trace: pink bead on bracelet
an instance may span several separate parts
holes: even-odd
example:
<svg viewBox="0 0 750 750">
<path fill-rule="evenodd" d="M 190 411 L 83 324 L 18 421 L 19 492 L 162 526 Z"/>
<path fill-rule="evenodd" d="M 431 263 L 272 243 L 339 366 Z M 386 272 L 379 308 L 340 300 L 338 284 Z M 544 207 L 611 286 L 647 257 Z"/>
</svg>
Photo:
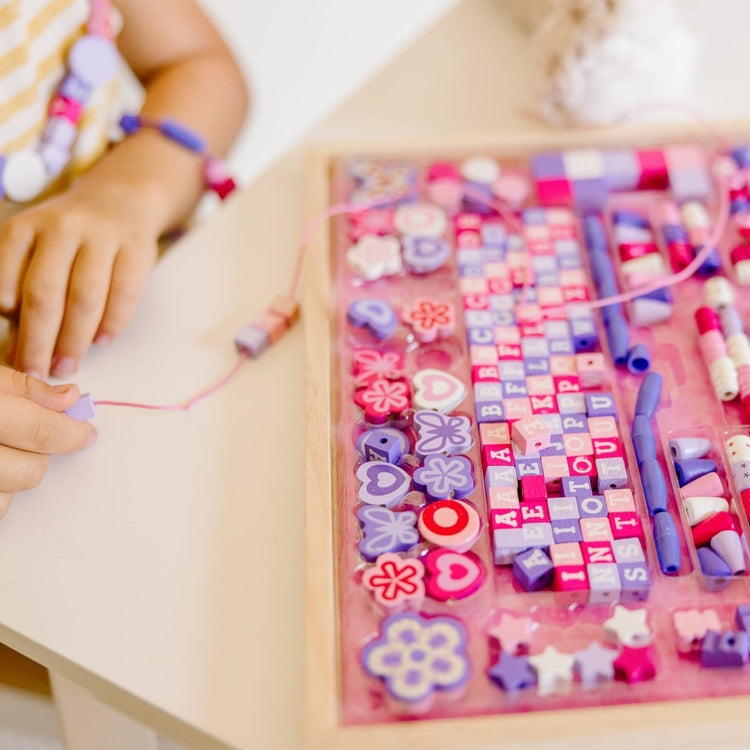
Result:
<svg viewBox="0 0 750 750">
<path fill-rule="evenodd" d="M 209 154 L 204 140 L 200 136 L 179 123 L 171 119 L 154 120 L 137 115 L 125 114 L 120 121 L 120 126 L 127 136 L 138 132 L 144 128 L 158 132 L 170 140 L 195 153 L 203 159 L 203 177 L 207 187 L 214 192 L 223 200 L 235 190 L 236 184 L 234 180 L 230 175 L 223 161 Z"/>
</svg>

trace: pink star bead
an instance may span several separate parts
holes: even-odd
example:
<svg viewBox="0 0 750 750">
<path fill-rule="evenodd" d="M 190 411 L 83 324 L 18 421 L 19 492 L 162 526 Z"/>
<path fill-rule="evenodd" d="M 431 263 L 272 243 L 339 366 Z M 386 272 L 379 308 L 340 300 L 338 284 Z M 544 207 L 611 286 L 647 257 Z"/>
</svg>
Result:
<svg viewBox="0 0 750 750">
<path fill-rule="evenodd" d="M 673 620 L 678 639 L 678 650 L 684 653 L 699 648 L 703 637 L 708 629 L 717 632 L 722 632 L 721 623 L 715 610 L 711 609 L 704 610 L 693 609 L 681 611 L 673 613 Z"/>
<path fill-rule="evenodd" d="M 613 663 L 616 679 L 631 683 L 650 680 L 656 676 L 655 654 L 652 646 L 634 647 L 622 646 L 620 654 Z"/>
<path fill-rule="evenodd" d="M 528 648 L 531 640 L 531 634 L 535 627 L 534 621 L 529 617 L 516 617 L 506 613 L 502 613 L 499 623 L 488 629 L 488 634 L 492 637 L 498 640 L 502 650 L 514 654 L 520 651 Z"/>
</svg>

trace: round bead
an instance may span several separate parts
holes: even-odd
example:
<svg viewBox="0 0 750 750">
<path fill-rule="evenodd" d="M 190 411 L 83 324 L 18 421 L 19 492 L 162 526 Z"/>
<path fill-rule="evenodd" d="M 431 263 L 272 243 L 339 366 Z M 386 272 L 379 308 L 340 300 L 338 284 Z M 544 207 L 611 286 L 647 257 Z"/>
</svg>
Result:
<svg viewBox="0 0 750 750">
<path fill-rule="evenodd" d="M 103 37 L 94 35 L 85 35 L 75 42 L 69 53 L 67 61 L 70 71 L 85 84 L 93 88 L 108 83 L 115 75 L 120 63 L 119 54 L 112 42 Z"/>
<path fill-rule="evenodd" d="M 439 207 L 429 203 L 419 202 L 399 207 L 394 216 L 394 225 L 401 234 L 438 237 L 442 235 L 446 227 L 446 219 L 444 211 Z"/>
<path fill-rule="evenodd" d="M 7 157 L 2 174 L 2 181 L 5 194 L 11 201 L 26 202 L 38 196 L 46 187 L 48 180 L 48 176 L 44 160 L 38 153 L 28 150 L 23 150 L 12 154 Z"/>
<path fill-rule="evenodd" d="M 218 183 L 228 178 L 229 174 L 222 160 L 211 157 L 205 160 L 203 170 L 204 179 L 210 183 Z"/>
<path fill-rule="evenodd" d="M 461 174 L 466 180 L 486 185 L 489 185 L 496 181 L 500 175 L 500 168 L 498 164 L 494 159 L 488 157 L 478 156 L 467 159 L 463 162 L 460 167 Z"/>
<path fill-rule="evenodd" d="M 53 178 L 60 174 L 70 159 L 70 151 L 53 143 L 43 143 L 38 146 L 38 151 L 44 162 L 48 176 Z"/>
<path fill-rule="evenodd" d="M 53 116 L 48 119 L 42 134 L 42 141 L 48 143 L 52 143 L 61 148 L 66 149 L 70 149 L 75 141 L 78 133 L 76 126 L 69 120 L 63 117 Z"/>
<path fill-rule="evenodd" d="M 419 516 L 418 527 L 421 534 L 425 540 L 440 547 L 462 552 L 470 548 L 479 535 L 481 524 L 478 513 L 471 505 L 455 500 L 439 500 L 426 506 Z"/>
<path fill-rule="evenodd" d="M 729 281 L 725 277 L 717 276 L 705 281 L 703 288 L 703 294 L 706 305 L 716 310 L 733 305 L 735 300 L 734 291 Z"/>
<path fill-rule="evenodd" d="M 86 83 L 76 76 L 70 73 L 63 79 L 58 91 L 59 95 L 77 101 L 83 105 L 87 102 L 92 90 L 91 86 Z"/>
<path fill-rule="evenodd" d="M 750 285 L 750 260 L 741 260 L 734 265 L 734 272 L 737 283 L 744 285 Z"/>
</svg>

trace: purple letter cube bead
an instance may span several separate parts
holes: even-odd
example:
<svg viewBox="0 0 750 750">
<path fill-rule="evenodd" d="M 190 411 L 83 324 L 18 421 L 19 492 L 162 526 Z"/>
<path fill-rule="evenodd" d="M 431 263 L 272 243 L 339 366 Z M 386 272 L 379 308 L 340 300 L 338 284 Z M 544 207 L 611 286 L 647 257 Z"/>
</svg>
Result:
<svg viewBox="0 0 750 750">
<path fill-rule="evenodd" d="M 516 555 L 513 564 L 513 574 L 526 591 L 536 591 L 551 584 L 554 574 L 554 566 L 548 556 L 540 548 L 526 550 Z"/>
<path fill-rule="evenodd" d="M 701 645 L 701 665 L 705 667 L 715 667 L 744 666 L 748 661 L 748 655 L 750 651 L 750 634 L 745 631 L 725 631 L 718 633 L 709 629 L 704 635 Z"/>
</svg>

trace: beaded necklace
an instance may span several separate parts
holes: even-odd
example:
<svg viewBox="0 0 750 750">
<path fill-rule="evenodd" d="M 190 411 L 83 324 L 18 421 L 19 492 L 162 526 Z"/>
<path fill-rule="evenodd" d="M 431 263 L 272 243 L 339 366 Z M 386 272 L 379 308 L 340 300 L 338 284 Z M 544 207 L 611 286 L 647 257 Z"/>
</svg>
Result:
<svg viewBox="0 0 750 750">
<path fill-rule="evenodd" d="M 84 35 L 75 42 L 68 53 L 66 61 L 67 73 L 58 87 L 48 109 L 48 119 L 37 145 L 0 158 L 0 199 L 4 196 L 14 201 L 25 202 L 38 197 L 70 161 L 72 148 L 78 134 L 78 126 L 86 103 L 96 89 L 108 84 L 116 74 L 119 66 L 119 55 L 114 45 L 110 19 L 110 0 L 91 0 L 91 10 Z"/>
<path fill-rule="evenodd" d="M 0 201 L 5 197 L 16 202 L 27 202 L 39 196 L 70 162 L 72 148 L 78 135 L 78 127 L 85 105 L 95 90 L 108 85 L 117 73 L 121 61 L 113 40 L 110 0 L 90 0 L 91 8 L 85 34 L 75 42 L 68 53 L 66 61 L 67 72 L 48 107 L 48 118 L 38 144 L 6 156 L 0 155 Z M 200 136 L 172 120 L 147 120 L 137 115 L 125 115 L 120 123 L 125 134 L 129 135 L 143 128 L 156 130 L 166 137 L 199 155 L 203 162 L 203 176 L 207 186 L 223 200 L 235 189 L 235 183 L 220 160 L 211 156 Z"/>
</svg>

